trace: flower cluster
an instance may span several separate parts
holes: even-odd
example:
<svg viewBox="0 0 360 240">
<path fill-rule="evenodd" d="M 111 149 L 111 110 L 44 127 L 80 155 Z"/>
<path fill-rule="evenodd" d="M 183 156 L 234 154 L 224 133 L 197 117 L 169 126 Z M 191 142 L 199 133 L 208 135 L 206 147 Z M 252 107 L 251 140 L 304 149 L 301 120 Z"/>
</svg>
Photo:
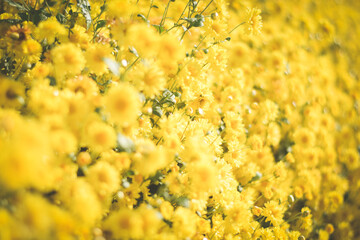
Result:
<svg viewBox="0 0 360 240">
<path fill-rule="evenodd" d="M 288 1 L 206 0 L 76 0 L 5 0 L 0 2 L 0 239 L 234 239 L 359 239 L 360 235 L 360 71 L 359 45 L 360 29 L 355 23 L 360 22 L 359 1 L 320 0 Z"/>
</svg>

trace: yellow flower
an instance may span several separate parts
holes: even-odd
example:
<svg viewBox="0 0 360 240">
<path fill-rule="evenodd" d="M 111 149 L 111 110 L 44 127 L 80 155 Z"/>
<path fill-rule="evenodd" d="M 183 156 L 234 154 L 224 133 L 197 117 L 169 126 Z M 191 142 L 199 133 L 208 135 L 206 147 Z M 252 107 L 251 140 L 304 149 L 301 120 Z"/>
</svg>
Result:
<svg viewBox="0 0 360 240">
<path fill-rule="evenodd" d="M 101 218 L 101 206 L 95 193 L 91 185 L 84 180 L 85 179 L 78 178 L 65 181 L 59 189 L 58 198 L 67 209 L 82 222 L 89 226 L 93 226 L 94 223 Z"/>
<path fill-rule="evenodd" d="M 77 145 L 77 141 L 75 137 L 71 132 L 63 130 L 57 130 L 52 132 L 51 133 L 51 139 L 50 139 L 53 149 L 58 153 L 62 154 L 66 153 L 68 154 L 76 151 Z"/>
<path fill-rule="evenodd" d="M 246 32 L 251 35 L 256 35 L 261 34 L 262 26 L 263 28 L 262 17 L 259 15 L 261 14 L 261 10 L 256 8 L 251 8 L 253 9 L 248 8 L 246 14 L 247 12 L 246 23 Z"/>
<path fill-rule="evenodd" d="M 51 73 L 52 69 L 52 65 L 49 63 L 37 63 L 35 67 L 28 72 L 32 75 L 31 76 L 37 79 L 43 79 L 49 75 Z"/>
<path fill-rule="evenodd" d="M 296 222 L 296 226 L 300 232 L 301 231 L 305 236 L 312 230 L 312 226 L 313 224 L 311 210 L 307 207 L 303 207 L 301 210 L 302 215 L 301 216 Z"/>
<path fill-rule="evenodd" d="M 0 181 L 5 188 L 16 189 L 27 187 L 31 187 L 41 189 L 45 189 L 54 184 L 54 178 L 55 166 L 53 165 L 52 150 L 48 141 L 49 137 L 48 133 L 38 122 L 27 120 L 29 121 L 22 120 L 17 122 L 15 117 L 14 128 L 6 134 L 0 134 L 0 168 L 1 172 L 0 177 Z M 11 130 L 11 125 L 7 124 L 8 130 Z M 4 112 L 8 115 L 9 113 Z"/>
<path fill-rule="evenodd" d="M 279 113 L 279 109 L 277 104 L 274 102 L 268 99 L 265 101 L 260 103 L 259 107 L 260 111 L 260 117 L 259 121 L 264 124 L 268 124 L 270 122 L 275 121 Z"/>
<path fill-rule="evenodd" d="M 332 234 L 334 231 L 334 226 L 331 224 L 327 224 L 325 228 L 325 229 L 328 234 Z"/>
<path fill-rule="evenodd" d="M 190 210 L 186 208 L 182 207 L 178 207 L 175 211 L 172 219 L 174 232 L 176 233 L 179 238 L 192 238 L 192 237 L 196 232 L 196 220 L 197 216 Z"/>
<path fill-rule="evenodd" d="M 96 84 L 91 78 L 81 75 L 78 77 L 76 77 L 72 79 L 69 79 L 66 83 L 66 88 L 70 90 L 77 94 L 82 94 L 88 99 L 95 99 L 98 94 L 99 90 L 97 85 Z"/>
<path fill-rule="evenodd" d="M 21 83 L 8 79 L 0 77 L 0 104 L 2 107 L 11 108 L 18 108 L 22 106 L 25 102 L 25 98 L 24 100 L 25 95 L 24 91 L 24 87 Z"/>
<path fill-rule="evenodd" d="M 67 32 L 65 28 L 65 27 L 58 22 L 55 17 L 51 17 L 44 21 L 41 21 L 38 26 L 35 30 L 35 38 L 41 41 L 46 39 L 48 44 L 52 44 L 55 40 L 56 37 L 61 38 L 65 36 Z"/>
<path fill-rule="evenodd" d="M 140 174 L 144 176 L 148 176 L 155 173 L 158 170 L 165 167 L 166 166 L 168 162 L 166 158 L 166 154 L 163 148 L 159 147 L 156 147 L 152 142 L 148 141 L 143 141 L 137 144 L 137 153 L 138 153 L 135 157 L 134 169 L 136 169 Z"/>
<path fill-rule="evenodd" d="M 84 27 L 80 26 L 77 24 L 75 24 L 74 28 L 71 29 L 71 33 L 70 34 L 69 39 L 66 39 L 66 43 L 69 40 L 77 46 L 80 46 L 81 49 L 87 49 L 90 45 L 91 40 L 90 36 Z"/>
<path fill-rule="evenodd" d="M 359 165 L 359 154 L 357 150 L 353 149 L 348 149 L 346 150 L 345 150 L 340 159 L 340 161 L 344 163 L 349 170 L 355 170 Z"/>
<path fill-rule="evenodd" d="M 111 49 L 105 45 L 99 44 L 92 44 L 91 46 L 87 48 L 85 53 L 84 54 L 84 55 L 86 59 L 86 67 L 90 69 L 88 70 L 92 73 L 95 73 L 100 75 L 106 73 L 107 71 L 107 66 L 105 62 L 104 63 L 104 58 L 112 58 L 111 51 Z"/>
<path fill-rule="evenodd" d="M 119 153 L 112 150 L 104 152 L 101 155 L 101 159 L 104 161 L 108 162 L 115 167 L 118 171 L 122 171 L 129 168 L 131 163 L 130 157 L 128 153 L 124 152 Z"/>
<path fill-rule="evenodd" d="M 129 209 L 123 208 L 117 212 L 113 213 L 108 217 L 104 223 L 104 230 L 111 230 L 113 238 L 126 239 L 140 239 L 144 236 L 143 227 L 143 221 L 139 213 L 135 211 Z"/>
<path fill-rule="evenodd" d="M 342 195 L 339 192 L 335 191 L 330 191 L 332 192 L 328 192 L 324 198 L 324 207 L 328 213 L 335 213 L 340 206 L 342 206 L 344 200 Z"/>
<path fill-rule="evenodd" d="M 134 47 L 140 56 L 144 58 L 154 57 L 157 52 L 158 54 L 158 49 L 160 45 L 158 42 L 159 42 L 159 35 L 154 28 L 146 24 L 142 23 L 140 24 L 134 24 L 129 27 L 126 31 L 125 45 L 130 47 Z"/>
<path fill-rule="evenodd" d="M 91 161 L 91 157 L 89 153 L 87 152 L 80 152 L 77 157 L 77 162 L 79 166 L 84 166 L 90 164 L 92 160 Z"/>
<path fill-rule="evenodd" d="M 259 207 L 255 206 L 252 208 L 252 211 L 253 215 L 257 216 L 261 216 L 260 215 L 262 211 L 263 210 Z"/>
<path fill-rule="evenodd" d="M 303 147 L 311 147 L 315 145 L 315 137 L 314 133 L 310 130 L 306 128 L 300 128 L 295 131 L 293 136 L 295 143 Z"/>
<path fill-rule="evenodd" d="M 108 8 L 107 14 L 111 17 L 119 18 L 120 17 L 125 17 L 126 15 L 130 15 L 133 7 L 129 0 L 109 0 L 111 1 L 107 2 L 107 10 Z"/>
<path fill-rule="evenodd" d="M 273 200 L 270 201 L 264 204 L 264 207 L 262 213 L 260 214 L 266 218 L 266 222 L 270 222 L 271 224 L 275 226 L 279 226 L 283 221 L 283 219 L 284 207 L 277 202 Z"/>
<path fill-rule="evenodd" d="M 215 190 L 214 188 L 216 187 L 219 181 L 218 176 L 218 172 L 216 166 L 211 162 L 211 159 L 199 161 L 195 163 L 191 164 L 188 165 L 187 170 L 188 168 L 188 173 L 191 180 L 190 185 L 194 192 L 210 192 Z"/>
<path fill-rule="evenodd" d="M 160 211 L 162 215 L 165 219 L 170 219 L 174 211 L 174 209 L 170 202 L 166 201 L 165 201 L 161 203 L 160 207 Z"/>
<path fill-rule="evenodd" d="M 329 232 L 328 234 L 325 230 L 321 229 L 320 228 L 319 234 L 319 238 L 317 239 L 322 240 L 328 240 L 329 238 Z"/>
<path fill-rule="evenodd" d="M 0 211 L 0 238 L 3 239 L 9 239 L 14 238 L 15 232 L 14 234 L 15 230 L 14 228 L 15 226 L 15 222 L 11 215 L 8 211 L 3 208 L 1 208 Z"/>
<path fill-rule="evenodd" d="M 143 62 L 142 64 L 138 65 L 137 66 L 132 72 L 127 75 L 128 78 L 134 83 L 135 87 L 141 91 L 147 96 L 151 97 L 152 98 L 156 95 L 158 95 L 161 91 L 165 89 L 166 80 L 165 79 L 163 71 L 159 68 L 155 62 Z"/>
<path fill-rule="evenodd" d="M 21 45 L 23 54 L 27 57 L 27 61 L 30 63 L 35 63 L 38 61 L 39 61 L 42 50 L 42 46 L 36 41 L 32 39 L 28 39 L 30 40 L 23 41 Z"/>
<path fill-rule="evenodd" d="M 111 149 L 111 148 L 115 147 L 116 143 L 116 135 L 114 129 L 110 126 L 102 122 L 98 121 L 94 121 L 87 126 L 83 136 L 84 142 L 85 144 L 89 146 L 91 150 L 96 152 L 100 152 Z"/>
<path fill-rule="evenodd" d="M 170 74 L 170 73 L 174 74 L 176 72 L 179 61 L 185 57 L 185 51 L 184 47 L 176 37 L 172 35 L 168 34 L 167 34 L 163 36 L 162 36 L 158 45 L 159 47 L 157 59 L 159 59 L 160 63 L 160 65 L 163 69 L 166 74 Z"/>
<path fill-rule="evenodd" d="M 57 76 L 63 76 L 66 74 L 71 74 L 75 75 L 80 73 L 84 67 L 85 65 L 85 59 L 82 53 L 81 49 L 80 49 L 73 44 L 69 43 L 65 43 L 67 44 L 62 44 L 58 46 L 51 50 L 51 57 L 54 64 L 54 69 L 56 73 Z"/>
<path fill-rule="evenodd" d="M 140 110 L 140 99 L 138 93 L 135 88 L 128 84 L 124 83 L 119 83 L 119 84 L 112 86 L 108 93 L 105 96 L 105 110 L 110 114 L 110 118 L 113 122 L 122 126 L 128 126 L 135 122 L 136 119 Z"/>
<path fill-rule="evenodd" d="M 86 175 L 86 179 L 91 185 L 101 200 L 105 200 L 106 201 L 110 200 L 110 196 L 120 187 L 120 183 L 119 174 L 117 170 L 107 162 L 100 161 L 96 163 L 97 164 L 91 166 L 88 171 Z"/>
</svg>

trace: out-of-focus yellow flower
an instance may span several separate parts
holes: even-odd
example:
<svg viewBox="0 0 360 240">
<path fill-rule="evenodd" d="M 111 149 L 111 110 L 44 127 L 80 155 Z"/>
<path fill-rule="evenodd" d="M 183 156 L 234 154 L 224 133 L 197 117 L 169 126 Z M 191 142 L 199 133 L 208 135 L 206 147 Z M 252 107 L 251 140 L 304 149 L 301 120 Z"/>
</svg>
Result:
<svg viewBox="0 0 360 240">
<path fill-rule="evenodd" d="M 144 224 L 140 214 L 129 209 L 124 208 L 112 214 L 108 217 L 104 223 L 104 229 L 108 229 L 112 231 L 113 237 L 118 238 L 130 239 L 131 238 L 141 238 L 144 236 L 143 225 Z"/>
<path fill-rule="evenodd" d="M 47 43 L 50 44 L 54 42 L 56 37 L 62 39 L 67 32 L 63 25 L 62 25 L 57 21 L 55 17 L 51 17 L 44 21 L 41 21 L 38 26 L 35 30 L 35 36 L 38 40 L 42 41 L 46 39 Z"/>
<path fill-rule="evenodd" d="M 84 67 L 85 65 L 85 59 L 81 50 L 73 44 L 69 43 L 65 44 L 63 44 L 56 47 L 51 51 L 51 57 L 54 64 L 55 71 L 57 76 L 61 76 L 61 74 L 70 74 L 74 75 L 79 74 Z"/>
<path fill-rule="evenodd" d="M 99 121 L 95 121 L 86 126 L 83 136 L 83 141 L 92 151 L 99 152 L 105 151 L 115 147 L 116 143 L 116 135 L 114 129 L 110 126 L 102 122 Z"/>
<path fill-rule="evenodd" d="M 183 238 L 187 238 L 185 237 L 191 238 L 196 232 L 196 220 L 197 216 L 192 212 L 189 209 L 181 207 L 178 207 L 175 211 L 172 219 L 173 223 L 173 227 L 175 232 L 178 237 Z"/>
<path fill-rule="evenodd" d="M 105 110 L 109 112 L 111 121 L 122 126 L 126 126 L 132 124 L 136 119 L 140 110 L 140 101 L 138 93 L 135 88 L 128 84 L 122 83 L 113 86 L 109 91 L 106 96 L 104 100 Z"/>
<path fill-rule="evenodd" d="M 89 70 L 90 72 L 95 73 L 100 75 L 107 72 L 107 66 L 104 60 L 106 58 L 112 58 L 111 51 L 111 49 L 107 46 L 100 44 L 93 44 L 88 48 L 84 54 L 84 56 L 86 60 L 86 65 L 85 65 Z"/>
<path fill-rule="evenodd" d="M 156 53 L 158 53 L 160 45 L 158 43 L 161 39 L 155 29 L 146 24 L 142 23 L 140 24 L 134 24 L 129 27 L 126 31 L 125 44 L 128 47 L 134 47 L 140 56 L 145 58 L 154 57 Z"/>
<path fill-rule="evenodd" d="M 135 87 L 141 91 L 147 96 L 151 97 L 152 98 L 160 93 L 161 93 L 161 91 L 165 89 L 166 80 L 163 71 L 159 68 L 155 62 L 145 62 L 142 64 L 137 66 L 127 77 L 134 83 Z"/>
<path fill-rule="evenodd" d="M 115 168 L 108 163 L 106 162 L 100 161 L 93 165 L 92 165 L 89 169 L 87 173 L 86 179 L 93 187 L 100 199 L 104 200 L 108 200 L 110 195 L 114 193 L 119 187 L 120 182 L 119 175 Z"/>
<path fill-rule="evenodd" d="M 17 108 L 21 107 L 24 103 L 25 99 L 24 87 L 21 83 L 8 79 L 4 78 L 0 78 L 0 104 L 2 107 L 9 108 Z"/>
<path fill-rule="evenodd" d="M 155 173 L 158 170 L 166 166 L 168 162 L 166 158 L 166 154 L 163 148 L 157 147 L 151 142 L 147 141 L 143 141 L 145 142 L 140 142 L 138 145 L 137 155 L 135 155 L 135 161 L 134 168 L 141 174 L 145 176 L 148 176 Z"/>
<path fill-rule="evenodd" d="M 70 179 L 72 180 L 65 181 L 59 190 L 58 198 L 75 217 L 87 225 L 92 226 L 95 222 L 101 218 L 101 208 L 100 203 L 92 186 L 83 179 Z"/>
</svg>

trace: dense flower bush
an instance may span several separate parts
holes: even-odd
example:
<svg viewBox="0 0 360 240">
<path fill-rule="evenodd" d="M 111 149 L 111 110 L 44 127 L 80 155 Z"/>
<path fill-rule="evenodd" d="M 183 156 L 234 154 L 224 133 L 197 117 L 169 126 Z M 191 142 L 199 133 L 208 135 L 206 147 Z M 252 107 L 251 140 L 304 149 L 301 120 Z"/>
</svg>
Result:
<svg viewBox="0 0 360 240">
<path fill-rule="evenodd" d="M 360 3 L 356 0 L 252 1 L 239 0 L 2 0 L 0 7 L 0 239 L 212 239 L 360 239 L 360 120 L 359 41 Z"/>
</svg>

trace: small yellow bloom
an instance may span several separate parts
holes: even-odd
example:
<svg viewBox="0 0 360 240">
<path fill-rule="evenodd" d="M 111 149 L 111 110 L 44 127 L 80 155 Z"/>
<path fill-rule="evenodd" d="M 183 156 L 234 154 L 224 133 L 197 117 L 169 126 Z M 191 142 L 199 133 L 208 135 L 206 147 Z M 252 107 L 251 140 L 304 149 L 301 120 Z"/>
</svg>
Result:
<svg viewBox="0 0 360 240">
<path fill-rule="evenodd" d="M 264 204 L 264 207 L 262 213 L 260 214 L 266 218 L 266 222 L 270 222 L 271 224 L 275 226 L 279 226 L 283 221 L 283 219 L 284 207 L 277 202 L 272 200 Z"/>
<path fill-rule="evenodd" d="M 0 106 L 7 108 L 18 108 L 22 106 L 25 102 L 24 99 L 25 95 L 24 91 L 24 87 L 21 83 L 8 79 L 0 77 Z"/>
<path fill-rule="evenodd" d="M 120 185 L 120 180 L 118 171 L 111 165 L 106 162 L 100 161 L 90 167 L 86 175 L 86 179 L 91 185 L 94 189 L 100 199 L 105 201 L 109 201 L 111 194 L 115 193 L 115 191 L 119 189 Z"/>
<path fill-rule="evenodd" d="M 35 30 L 35 38 L 41 41 L 46 39 L 48 44 L 52 44 L 55 40 L 56 37 L 60 38 L 65 36 L 67 32 L 65 28 L 65 27 L 58 22 L 55 17 L 51 17 L 44 21 L 41 21 L 38 26 Z"/>
<path fill-rule="evenodd" d="M 246 24 L 246 32 L 251 35 L 256 35 L 261 34 L 262 26 L 263 28 L 262 17 L 259 15 L 261 14 L 261 10 L 256 8 L 252 8 L 251 10 L 250 7 L 247 11 Z"/>
<path fill-rule="evenodd" d="M 54 64 L 54 69 L 58 77 L 59 76 L 63 76 L 68 73 L 74 75 L 79 74 L 84 67 L 85 65 L 85 59 L 81 50 L 81 49 L 70 43 L 66 43 L 68 44 L 63 44 L 58 46 L 53 49 L 52 48 L 51 54 L 52 60 Z"/>
<path fill-rule="evenodd" d="M 162 202 L 164 203 L 161 203 L 160 207 L 160 211 L 164 218 L 166 219 L 170 219 L 173 213 L 174 209 L 170 202 L 166 201 Z"/>
<path fill-rule="evenodd" d="M 106 95 L 104 101 L 105 99 L 105 110 L 110 114 L 110 118 L 113 122 L 122 126 L 127 126 L 132 124 L 136 119 L 140 110 L 140 99 L 138 93 L 135 88 L 128 84 L 124 83 L 120 83 L 113 86 Z"/>
<path fill-rule="evenodd" d="M 91 73 L 95 73 L 100 75 L 107 72 L 107 66 L 105 62 L 104 61 L 105 58 L 110 58 L 110 60 L 113 56 L 111 54 L 111 50 L 108 46 L 100 44 L 94 44 L 87 48 L 85 53 L 84 54 L 86 61 L 86 66 L 89 70 Z"/>
<path fill-rule="evenodd" d="M 87 165 L 91 163 L 91 157 L 89 153 L 87 152 L 80 152 L 77 157 L 77 162 L 79 166 L 83 166 Z"/>
<path fill-rule="evenodd" d="M 110 126 L 102 122 L 96 121 L 94 121 L 87 126 L 83 137 L 84 139 L 84 143 L 89 146 L 92 151 L 99 152 L 111 149 L 111 148 L 115 147 L 116 143 L 116 134 L 113 128 Z"/>
</svg>

